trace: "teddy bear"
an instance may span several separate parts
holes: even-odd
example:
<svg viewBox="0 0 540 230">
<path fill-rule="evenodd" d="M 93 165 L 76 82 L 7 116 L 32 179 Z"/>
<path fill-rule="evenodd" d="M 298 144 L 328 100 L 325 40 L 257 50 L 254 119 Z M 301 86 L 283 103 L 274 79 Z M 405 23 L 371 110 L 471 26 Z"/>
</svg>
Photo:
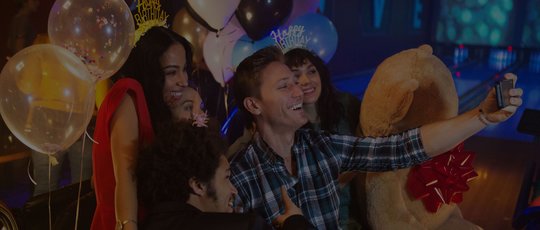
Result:
<svg viewBox="0 0 540 230">
<path fill-rule="evenodd" d="M 380 173 L 366 173 L 356 181 L 356 190 L 362 197 L 359 206 L 364 219 L 364 223 L 375 229 L 481 229 L 480 227 L 464 219 L 457 204 L 462 200 L 462 192 L 468 190 L 467 181 L 476 176 L 471 164 L 475 153 L 463 151 L 462 144 L 450 152 L 436 157 L 420 166 Z M 360 125 L 357 133 L 366 136 L 385 136 L 398 133 L 430 123 L 451 118 L 458 115 L 458 97 L 450 71 L 440 59 L 433 55 L 432 46 L 422 44 L 420 47 L 406 50 L 393 55 L 383 61 L 377 68 L 364 94 L 360 114 Z M 444 179 L 438 178 L 437 169 L 445 169 L 450 161 L 458 168 L 451 170 L 456 178 Z M 461 181 L 454 183 L 457 177 Z M 445 181 L 451 184 L 440 184 Z"/>
</svg>

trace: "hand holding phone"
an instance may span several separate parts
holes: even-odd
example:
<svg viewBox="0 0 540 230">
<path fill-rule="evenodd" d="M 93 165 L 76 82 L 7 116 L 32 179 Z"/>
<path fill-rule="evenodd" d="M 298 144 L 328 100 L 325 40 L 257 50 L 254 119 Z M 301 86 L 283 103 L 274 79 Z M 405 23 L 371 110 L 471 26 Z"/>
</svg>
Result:
<svg viewBox="0 0 540 230">
<path fill-rule="evenodd" d="M 510 103 L 510 99 L 509 90 L 513 88 L 514 88 L 514 84 L 513 79 L 506 79 L 496 83 L 495 87 L 496 93 L 497 102 L 499 109 L 501 109 L 509 105 Z"/>
</svg>

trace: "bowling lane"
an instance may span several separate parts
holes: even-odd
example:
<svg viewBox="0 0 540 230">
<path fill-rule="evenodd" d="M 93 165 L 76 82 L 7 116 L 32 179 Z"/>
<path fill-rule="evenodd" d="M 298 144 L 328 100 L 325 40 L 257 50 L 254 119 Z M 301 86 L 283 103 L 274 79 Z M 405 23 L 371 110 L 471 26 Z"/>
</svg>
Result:
<svg viewBox="0 0 540 230">
<path fill-rule="evenodd" d="M 478 134 L 482 136 L 516 140 L 530 142 L 534 141 L 534 136 L 518 132 L 517 129 L 519 122 L 525 108 L 540 110 L 540 74 L 526 71 L 519 69 L 521 70 L 516 71 L 519 77 L 517 84 L 517 86 L 524 90 L 523 101 L 522 107 L 517 111 L 515 115 L 505 122 L 495 126 L 490 126 Z"/>
<path fill-rule="evenodd" d="M 335 87 L 340 91 L 349 93 L 355 96 L 360 99 L 363 97 L 364 93 L 371 78 L 375 71 L 375 69 L 371 69 L 369 70 L 361 71 L 356 73 L 343 75 L 339 75 L 332 78 L 332 81 Z"/>
<path fill-rule="evenodd" d="M 534 109 L 540 109 L 540 74 L 532 71 L 527 65 L 523 65 L 524 67 L 509 71 L 516 73 L 519 78 L 517 86 L 524 89 L 523 102 L 522 107 L 507 121 L 495 126 L 490 126 L 486 128 L 478 134 L 480 136 L 530 142 L 534 141 L 534 136 L 517 132 L 517 126 L 525 108 Z M 467 68 L 454 72 L 454 78 L 457 90 L 460 97 L 460 111 L 468 110 L 479 104 L 496 81 L 501 80 L 505 72 L 494 72 L 493 67 L 478 65 L 473 68 Z"/>
<path fill-rule="evenodd" d="M 449 67 L 454 77 L 457 91 L 461 101 L 461 106 L 465 103 L 469 103 L 467 97 L 475 96 L 475 98 L 480 91 L 480 94 L 487 93 L 487 91 L 493 83 L 501 78 L 502 74 L 515 66 L 517 54 L 510 45 L 507 49 L 494 48 L 490 48 L 487 60 L 468 60 L 468 48 L 461 46 L 454 51 L 453 64 L 451 65 L 447 62 L 445 62 Z"/>
<path fill-rule="evenodd" d="M 503 79 L 505 71 L 517 72 L 519 79 L 516 85 L 524 89 L 523 106 L 518 110 L 516 114 L 507 121 L 498 125 L 488 127 L 476 135 L 485 137 L 498 138 L 528 142 L 534 141 L 534 136 L 517 132 L 517 126 L 525 108 L 534 109 L 540 109 L 540 75 L 536 66 L 532 66 L 528 63 L 521 64 L 522 67 L 516 68 L 519 64 L 513 64 L 496 52 L 491 52 L 489 60 L 483 61 L 466 61 L 458 64 L 446 62 L 453 76 L 457 92 L 460 98 L 460 112 L 464 112 L 477 106 L 485 97 L 496 81 Z M 334 85 L 340 90 L 353 94 L 361 99 L 375 69 L 372 69 L 352 74 L 337 76 L 333 78 Z"/>
<path fill-rule="evenodd" d="M 461 66 L 453 67 L 449 67 L 453 77 L 457 93 L 461 97 L 465 97 L 469 93 L 476 90 L 484 84 L 489 84 L 492 80 L 500 71 L 493 69 L 489 68 L 486 63 L 478 62 L 471 62 Z"/>
</svg>

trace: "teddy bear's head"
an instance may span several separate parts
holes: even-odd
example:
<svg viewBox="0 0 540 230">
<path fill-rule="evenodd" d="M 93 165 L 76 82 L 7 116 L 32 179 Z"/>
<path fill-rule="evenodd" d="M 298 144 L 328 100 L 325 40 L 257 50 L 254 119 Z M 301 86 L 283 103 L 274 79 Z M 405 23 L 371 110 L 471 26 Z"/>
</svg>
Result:
<svg viewBox="0 0 540 230">
<path fill-rule="evenodd" d="M 458 112 L 458 98 L 450 71 L 439 59 L 432 54 L 432 48 L 427 44 L 420 47 L 403 51 L 388 58 L 379 65 L 367 88 L 362 102 L 360 116 L 360 126 L 365 136 L 384 136 L 397 133 L 426 124 L 454 117 Z M 457 148 L 449 153 L 440 155 L 434 158 L 421 166 L 381 173 L 368 174 L 365 179 L 367 209 L 369 225 L 384 229 L 481 229 L 464 219 L 456 205 L 446 205 L 451 199 L 447 195 L 439 202 L 440 194 L 450 194 L 455 195 L 464 191 L 455 190 L 453 186 L 446 186 L 438 187 L 441 183 L 464 181 L 455 177 L 470 179 L 464 175 L 474 176 L 468 169 L 462 168 L 466 158 L 469 167 L 473 157 L 468 153 Z M 425 183 L 425 178 L 432 178 L 436 174 L 437 180 L 431 181 L 429 189 Z M 445 173 L 432 165 L 447 165 L 443 168 L 454 173 Z M 442 191 L 435 194 L 430 192 L 427 196 L 424 191 Z M 455 162 L 459 162 L 459 170 L 455 168 Z M 419 175 L 420 169 L 428 174 Z M 465 183 L 457 187 L 468 187 Z M 466 174 L 459 174 L 454 172 L 466 172 Z M 432 188 L 443 188 L 437 190 Z M 362 182 L 357 183 L 362 186 Z"/>
<path fill-rule="evenodd" d="M 450 118 L 456 116 L 458 112 L 458 98 L 451 73 L 444 63 L 434 55 L 431 46 L 426 45 L 400 52 L 384 60 L 377 68 L 365 92 L 362 103 L 360 115 L 360 123 L 364 136 L 382 136 L 397 133 L 429 123 Z"/>
</svg>

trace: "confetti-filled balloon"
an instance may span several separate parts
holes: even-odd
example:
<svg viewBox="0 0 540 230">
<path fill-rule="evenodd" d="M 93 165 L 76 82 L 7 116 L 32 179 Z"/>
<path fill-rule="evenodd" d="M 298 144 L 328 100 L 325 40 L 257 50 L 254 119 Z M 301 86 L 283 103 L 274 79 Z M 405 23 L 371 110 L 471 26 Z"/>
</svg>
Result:
<svg viewBox="0 0 540 230">
<path fill-rule="evenodd" d="M 94 77 L 96 81 L 110 77 L 121 67 L 126 60 L 134 43 L 134 21 L 129 8 L 124 0 L 56 0 L 50 12 L 48 22 L 48 33 L 52 43 L 63 47 L 72 52 L 80 58 Z"/>
</svg>

